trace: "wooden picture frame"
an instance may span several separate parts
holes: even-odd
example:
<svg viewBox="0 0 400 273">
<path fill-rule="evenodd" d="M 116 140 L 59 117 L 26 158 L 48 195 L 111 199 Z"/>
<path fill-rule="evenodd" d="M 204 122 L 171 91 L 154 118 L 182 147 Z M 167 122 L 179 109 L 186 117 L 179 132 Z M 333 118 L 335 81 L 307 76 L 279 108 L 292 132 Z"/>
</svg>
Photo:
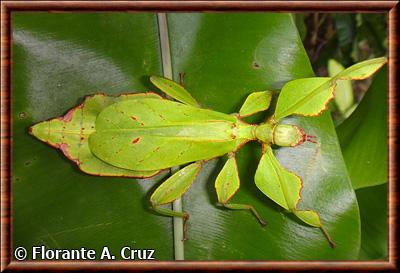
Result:
<svg viewBox="0 0 400 273">
<path fill-rule="evenodd" d="M 323 270 L 333 269 L 374 270 L 379 269 L 396 270 L 397 258 L 397 237 L 398 189 L 397 182 L 398 176 L 397 161 L 398 139 L 397 133 L 399 120 L 397 111 L 398 103 L 397 95 L 398 81 L 398 18 L 399 6 L 397 1 L 264 1 L 59 1 L 2 1 L 1 6 L 1 270 L 67 270 L 71 269 L 120 270 L 189 269 L 205 269 L 209 270 L 224 269 L 302 270 L 306 269 Z M 157 261 L 145 262 L 99 261 L 84 262 L 80 261 L 33 261 L 19 262 L 12 259 L 12 196 L 11 192 L 12 158 L 12 133 L 11 96 L 12 92 L 11 75 L 12 58 L 11 53 L 12 40 L 11 33 L 11 13 L 17 11 L 87 12 L 104 11 L 150 12 L 189 11 L 207 11 L 214 12 L 225 11 L 236 12 L 240 11 L 295 12 L 383 12 L 388 14 L 388 49 L 389 54 L 388 93 L 388 225 L 388 261 L 184 261 L 180 262 L 170 261 Z"/>
</svg>

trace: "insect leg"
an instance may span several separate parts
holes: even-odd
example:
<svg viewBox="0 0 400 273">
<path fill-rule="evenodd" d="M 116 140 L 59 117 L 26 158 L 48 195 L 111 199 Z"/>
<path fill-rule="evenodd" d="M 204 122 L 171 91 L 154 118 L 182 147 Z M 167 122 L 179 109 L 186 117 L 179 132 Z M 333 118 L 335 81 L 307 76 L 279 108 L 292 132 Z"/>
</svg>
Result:
<svg viewBox="0 0 400 273">
<path fill-rule="evenodd" d="M 199 104 L 185 88 L 181 85 L 169 79 L 157 76 L 151 76 L 150 79 L 151 82 L 162 91 L 174 99 L 183 103 L 190 106 L 199 107 Z"/>
<path fill-rule="evenodd" d="M 240 117 L 244 117 L 252 115 L 259 112 L 264 111 L 268 109 L 270 105 L 272 97 L 272 91 L 263 91 L 261 92 L 255 92 L 250 94 L 246 99 L 239 111 L 239 113 Z"/>
<path fill-rule="evenodd" d="M 159 213 L 163 215 L 175 217 L 182 217 L 184 221 L 184 236 L 183 240 L 187 239 L 186 233 L 187 229 L 187 225 L 186 222 L 189 218 L 189 214 L 185 212 L 177 212 L 170 209 L 164 208 L 160 208 L 159 206 L 170 203 L 179 198 L 186 192 L 197 176 L 201 168 L 201 162 L 195 162 L 181 169 L 174 174 L 161 184 L 153 193 L 150 198 L 151 205 L 154 210 Z"/>
<path fill-rule="evenodd" d="M 289 212 L 294 213 L 300 220 L 309 225 L 321 229 L 324 235 L 328 241 L 330 246 L 334 249 L 335 243 L 326 230 L 323 225 L 320 216 L 316 211 L 310 210 L 304 210 L 296 208 L 301 197 L 302 181 L 300 177 L 284 168 L 277 159 L 274 154 L 272 148 L 268 145 L 263 145 L 263 155 L 260 160 L 260 162 L 255 175 L 255 181 L 256 185 L 264 194 Z"/>
<path fill-rule="evenodd" d="M 242 204 L 228 204 L 229 201 L 237 191 L 240 186 L 240 182 L 235 155 L 231 153 L 223 168 L 216 179 L 215 186 L 218 198 L 218 205 L 223 206 L 230 209 L 239 210 L 246 209 L 251 211 L 262 225 L 265 226 L 267 223 L 259 214 L 252 205 Z"/>
</svg>

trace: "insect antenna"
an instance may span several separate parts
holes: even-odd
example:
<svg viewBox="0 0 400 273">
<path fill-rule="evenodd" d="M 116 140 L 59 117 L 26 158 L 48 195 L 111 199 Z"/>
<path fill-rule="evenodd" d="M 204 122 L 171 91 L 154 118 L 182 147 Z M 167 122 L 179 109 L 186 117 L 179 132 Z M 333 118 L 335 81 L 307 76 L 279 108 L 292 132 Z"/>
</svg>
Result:
<svg viewBox="0 0 400 273">
<path fill-rule="evenodd" d="M 312 135 L 307 135 L 307 133 L 304 137 L 304 141 L 312 142 L 313 143 L 317 143 L 316 138 L 316 136 Z"/>
</svg>

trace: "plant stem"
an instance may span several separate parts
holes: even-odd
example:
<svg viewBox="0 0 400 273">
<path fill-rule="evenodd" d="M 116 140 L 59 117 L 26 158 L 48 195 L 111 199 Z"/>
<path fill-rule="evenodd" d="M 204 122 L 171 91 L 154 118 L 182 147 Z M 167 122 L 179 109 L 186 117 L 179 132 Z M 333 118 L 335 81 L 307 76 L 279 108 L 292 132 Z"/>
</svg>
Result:
<svg viewBox="0 0 400 273">
<path fill-rule="evenodd" d="M 161 54 L 162 60 L 163 76 L 167 78 L 172 79 L 172 66 L 170 50 L 169 34 L 168 33 L 167 18 L 165 13 L 157 13 L 158 27 L 160 39 L 161 47 Z M 175 260 L 184 260 L 184 243 L 182 239 L 184 231 L 183 226 L 183 219 L 179 217 L 173 217 L 174 243 L 174 254 Z M 174 211 L 182 212 L 182 204 L 181 197 L 173 202 L 172 207 Z M 171 172 L 174 173 L 179 169 L 179 167 L 171 168 Z"/>
</svg>

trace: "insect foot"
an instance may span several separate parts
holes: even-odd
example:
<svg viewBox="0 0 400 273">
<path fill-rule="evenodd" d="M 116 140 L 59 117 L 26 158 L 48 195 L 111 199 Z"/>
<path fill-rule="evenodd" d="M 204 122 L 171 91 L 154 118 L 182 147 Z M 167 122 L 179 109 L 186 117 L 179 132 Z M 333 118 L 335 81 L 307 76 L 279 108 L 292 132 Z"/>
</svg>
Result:
<svg viewBox="0 0 400 273">
<path fill-rule="evenodd" d="M 187 213 L 185 211 L 183 214 L 183 236 L 182 241 L 184 241 L 188 240 L 188 221 L 190 217 L 191 216 Z"/>
</svg>

